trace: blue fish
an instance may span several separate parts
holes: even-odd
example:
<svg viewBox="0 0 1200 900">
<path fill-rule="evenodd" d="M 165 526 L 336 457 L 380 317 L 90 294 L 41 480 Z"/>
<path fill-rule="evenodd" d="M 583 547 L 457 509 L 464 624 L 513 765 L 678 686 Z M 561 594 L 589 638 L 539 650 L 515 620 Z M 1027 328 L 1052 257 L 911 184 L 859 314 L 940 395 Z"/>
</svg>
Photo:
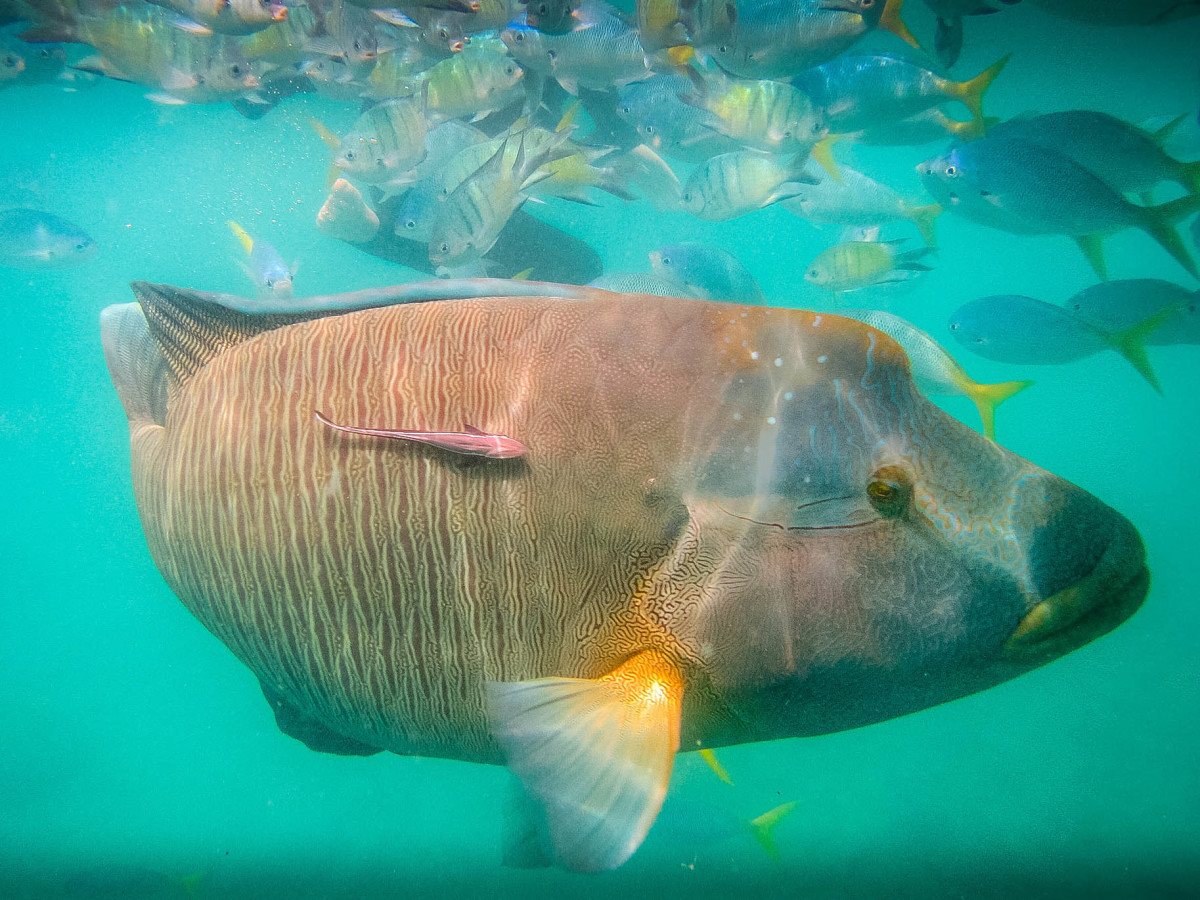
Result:
<svg viewBox="0 0 1200 900">
<path fill-rule="evenodd" d="M 1120 330 L 1106 331 L 1091 324 L 1072 310 L 1032 298 L 1018 295 L 998 295 L 978 299 L 964 304 L 952 314 L 949 323 L 950 332 L 960 344 L 977 355 L 1001 362 L 1026 365 L 1058 365 L 1070 363 L 1109 350 L 1119 353 L 1161 394 L 1161 388 L 1146 353 L 1146 339 L 1177 310 L 1169 308 Z"/>
<path fill-rule="evenodd" d="M 1082 319 L 1102 331 L 1113 332 L 1124 330 L 1165 310 L 1173 308 L 1175 312 L 1146 338 L 1146 343 L 1151 345 L 1200 344 L 1200 293 L 1163 280 L 1153 279 L 1125 279 L 1097 284 L 1080 292 L 1067 301 L 1066 307 Z"/>
<path fill-rule="evenodd" d="M 23 269 L 60 269 L 78 265 L 88 260 L 95 254 L 97 247 L 94 240 L 78 226 L 53 214 L 26 208 L 13 208 L 0 211 L 0 264 Z"/>
<path fill-rule="evenodd" d="M 292 295 L 292 272 L 273 245 L 264 240 L 255 240 L 237 223 L 231 220 L 227 223 L 248 255 L 248 263 L 242 264 L 242 268 L 254 283 L 260 299 L 290 299 Z"/>
<path fill-rule="evenodd" d="M 651 266 L 656 275 L 675 281 L 686 287 L 690 295 L 706 299 L 760 305 L 765 304 L 766 300 L 756 280 L 735 256 L 722 248 L 702 243 L 685 242 L 666 246 L 650 253 Z"/>
<path fill-rule="evenodd" d="M 1018 234 L 1061 234 L 1073 237 L 1102 280 L 1106 278 L 1102 238 L 1134 227 L 1144 231 L 1155 240 L 1193 276 L 1200 274 L 1174 227 L 1176 223 L 1200 209 L 1200 196 L 1193 195 L 1149 208 L 1133 204 L 1103 180 L 1065 155 L 1022 140 L 987 137 L 954 147 L 950 152 L 916 167 L 926 189 L 943 208 L 990 227 Z"/>
</svg>

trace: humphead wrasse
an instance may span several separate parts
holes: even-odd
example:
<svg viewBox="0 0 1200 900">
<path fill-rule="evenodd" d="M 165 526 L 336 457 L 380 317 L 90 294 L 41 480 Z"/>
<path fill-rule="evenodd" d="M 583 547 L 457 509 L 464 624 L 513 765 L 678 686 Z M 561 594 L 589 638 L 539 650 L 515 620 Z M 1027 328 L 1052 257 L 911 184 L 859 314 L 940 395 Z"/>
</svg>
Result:
<svg viewBox="0 0 1200 900">
<path fill-rule="evenodd" d="M 352 754 L 388 751 L 508 765 L 533 801 L 524 833 L 549 860 L 582 872 L 615 868 L 637 849 L 659 813 L 677 751 L 842 731 L 910 713 L 996 685 L 1083 645 L 1124 621 L 1144 600 L 1149 578 L 1141 540 L 1129 521 L 1082 490 L 999 447 L 941 412 L 916 391 L 902 349 L 879 330 L 832 315 L 526 282 L 471 280 L 273 304 L 137 283 L 138 300 L 102 313 L 104 352 L 130 423 L 134 490 L 150 551 L 167 582 L 194 614 L 256 674 L 283 730 L 317 749 Z M 483 459 L 430 443 L 346 432 L 321 424 L 314 413 L 359 429 L 504 434 L 526 449 L 515 458 Z"/>
</svg>

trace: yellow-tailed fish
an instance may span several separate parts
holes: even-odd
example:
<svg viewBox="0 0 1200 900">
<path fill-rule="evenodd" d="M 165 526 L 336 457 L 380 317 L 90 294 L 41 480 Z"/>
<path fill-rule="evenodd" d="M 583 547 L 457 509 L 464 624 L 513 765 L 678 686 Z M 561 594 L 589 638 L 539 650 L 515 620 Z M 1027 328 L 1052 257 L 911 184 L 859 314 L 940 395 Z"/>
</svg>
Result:
<svg viewBox="0 0 1200 900">
<path fill-rule="evenodd" d="M 815 104 L 824 110 L 831 130 L 838 133 L 849 133 L 880 127 L 882 123 L 902 121 L 948 101 L 958 101 L 967 107 L 976 123 L 984 123 L 983 95 L 1005 67 L 1010 57 L 1006 56 L 976 76 L 965 81 L 953 81 L 909 60 L 885 55 L 847 55 L 802 73 L 793 80 L 794 85 L 809 96 Z"/>
<path fill-rule="evenodd" d="M 954 358 L 930 335 L 899 316 L 876 310 L 852 309 L 838 310 L 838 314 L 853 318 L 881 331 L 897 342 L 908 355 L 914 381 L 925 394 L 932 396 L 965 396 L 977 406 L 985 436 L 995 441 L 995 410 L 1001 403 L 1032 385 L 1034 381 L 1024 380 L 995 383 L 980 383 L 971 378 Z"/>
<path fill-rule="evenodd" d="M 414 97 L 383 101 L 365 111 L 354 124 L 350 132 L 341 137 L 333 162 L 349 178 L 371 184 L 396 184 L 411 180 L 407 174 L 424 157 L 427 123 L 420 102 Z"/>
<path fill-rule="evenodd" d="M 817 178 L 816 183 L 803 185 L 798 194 L 782 203 L 788 210 L 816 224 L 832 224 L 850 227 L 871 227 L 898 220 L 910 221 L 918 228 L 927 245 L 935 245 L 934 221 L 943 211 L 940 205 L 906 198 L 890 187 L 855 169 L 840 166 L 840 180 L 836 180 L 821 172 L 810 170 Z"/>
<path fill-rule="evenodd" d="M 758 151 L 746 150 L 717 155 L 701 164 L 691 175 L 683 188 L 681 206 L 699 218 L 709 221 L 724 221 L 750 212 L 796 195 L 801 183 L 811 181 L 813 177 L 805 172 L 806 158 L 800 156 L 787 160 Z"/>
<path fill-rule="evenodd" d="M 419 76 L 420 88 L 423 92 L 426 112 L 435 121 L 466 117 L 477 121 L 522 99 L 521 80 L 524 74 L 522 67 L 508 55 L 502 42 L 491 39 L 473 40 L 463 51 L 439 62 Z"/>
<path fill-rule="evenodd" d="M 238 263 L 254 284 L 259 298 L 267 300 L 292 298 L 293 277 L 291 269 L 284 261 L 276 249 L 267 241 L 254 239 L 235 221 L 229 220 L 227 224 L 241 245 L 247 256 L 247 263 Z"/>
<path fill-rule="evenodd" d="M 932 250 L 928 246 L 903 252 L 898 249 L 905 239 L 889 241 L 846 241 L 825 250 L 810 263 L 805 272 L 805 281 L 836 294 L 882 284 L 908 280 L 931 268 L 919 261 Z"/>
</svg>

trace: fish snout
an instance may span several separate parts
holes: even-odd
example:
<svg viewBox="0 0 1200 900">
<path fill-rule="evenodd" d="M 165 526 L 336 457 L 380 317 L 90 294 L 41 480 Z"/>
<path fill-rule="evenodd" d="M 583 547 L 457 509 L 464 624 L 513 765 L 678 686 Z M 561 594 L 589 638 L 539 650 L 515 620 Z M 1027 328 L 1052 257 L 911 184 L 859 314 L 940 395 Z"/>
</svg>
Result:
<svg viewBox="0 0 1200 900">
<path fill-rule="evenodd" d="M 1149 575 L 1142 539 L 1131 522 L 1089 494 L 1060 479 L 1053 479 L 1044 509 L 1028 556 L 1034 598 L 1043 598 L 1030 608 L 1004 646 L 1005 656 L 1011 660 L 1039 664 L 1076 649 L 1120 625 L 1138 609 L 1148 593 Z"/>
</svg>

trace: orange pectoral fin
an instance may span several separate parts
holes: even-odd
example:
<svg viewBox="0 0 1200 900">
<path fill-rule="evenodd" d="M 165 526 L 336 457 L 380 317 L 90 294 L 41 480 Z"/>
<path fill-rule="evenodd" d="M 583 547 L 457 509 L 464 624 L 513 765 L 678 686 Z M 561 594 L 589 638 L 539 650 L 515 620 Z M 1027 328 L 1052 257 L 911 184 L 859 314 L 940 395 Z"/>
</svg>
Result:
<svg viewBox="0 0 1200 900">
<path fill-rule="evenodd" d="M 506 753 L 509 768 L 519 777 L 527 793 L 540 804 L 556 860 L 576 872 L 614 869 L 628 859 L 642 842 L 662 807 L 679 740 L 683 680 L 676 665 L 660 651 L 644 651 L 600 679 L 546 678 L 523 682 L 489 683 L 486 690 L 492 731 Z"/>
</svg>

